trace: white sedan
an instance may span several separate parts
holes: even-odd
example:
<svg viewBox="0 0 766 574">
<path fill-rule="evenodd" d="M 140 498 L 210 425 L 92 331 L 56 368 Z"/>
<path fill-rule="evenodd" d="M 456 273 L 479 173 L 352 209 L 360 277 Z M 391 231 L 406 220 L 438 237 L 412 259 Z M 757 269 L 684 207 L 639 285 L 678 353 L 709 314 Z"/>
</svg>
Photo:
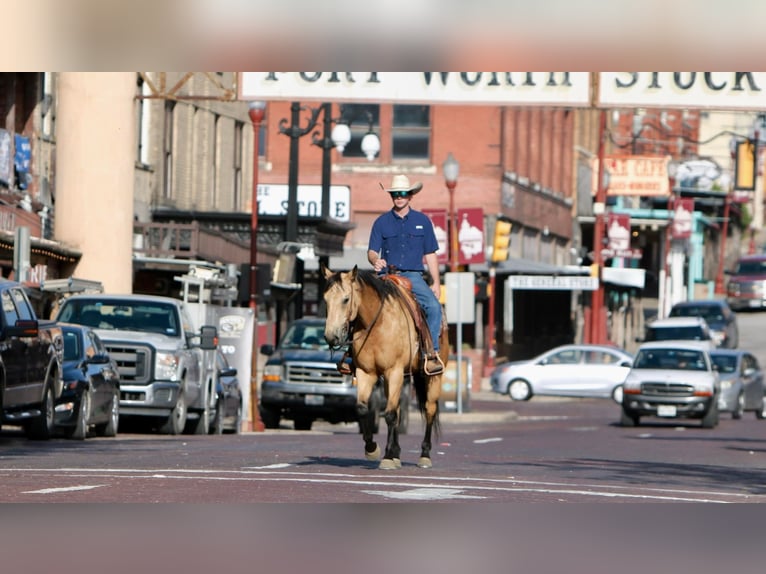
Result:
<svg viewBox="0 0 766 574">
<path fill-rule="evenodd" d="M 503 363 L 497 366 L 490 376 L 490 383 L 493 391 L 502 394 L 508 394 L 512 400 L 525 401 L 536 395 L 542 396 L 580 397 L 585 398 L 611 398 L 619 404 L 622 400 L 622 385 L 630 370 L 634 356 L 617 347 L 583 344 L 574 344 L 556 347 L 530 360 Z"/>
</svg>

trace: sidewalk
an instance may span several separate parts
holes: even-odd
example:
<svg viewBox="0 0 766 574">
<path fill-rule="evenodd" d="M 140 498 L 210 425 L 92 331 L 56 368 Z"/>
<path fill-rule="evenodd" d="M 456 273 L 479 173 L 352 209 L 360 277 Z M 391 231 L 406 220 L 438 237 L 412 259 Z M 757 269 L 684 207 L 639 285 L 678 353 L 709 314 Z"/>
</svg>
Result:
<svg viewBox="0 0 766 574">
<path fill-rule="evenodd" d="M 463 412 L 459 413 L 452 409 L 440 408 L 439 417 L 442 422 L 450 424 L 467 424 L 509 422 L 518 418 L 517 412 L 513 409 L 512 402 L 508 396 L 493 392 L 490 388 L 488 376 L 481 379 L 481 388 L 470 392 L 467 408 L 463 405 Z M 482 411 L 478 406 L 479 402 L 506 402 L 508 409 L 503 410 Z"/>
</svg>

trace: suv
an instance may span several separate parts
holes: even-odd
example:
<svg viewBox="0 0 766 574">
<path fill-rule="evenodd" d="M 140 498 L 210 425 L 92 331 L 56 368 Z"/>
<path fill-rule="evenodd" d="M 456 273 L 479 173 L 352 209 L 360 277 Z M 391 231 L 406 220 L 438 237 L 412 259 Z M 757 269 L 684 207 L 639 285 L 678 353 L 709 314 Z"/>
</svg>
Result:
<svg viewBox="0 0 766 574">
<path fill-rule="evenodd" d="M 709 348 L 714 348 L 715 344 L 713 340 L 711 331 L 707 323 L 703 318 L 696 316 L 690 317 L 672 317 L 655 320 L 646 327 L 645 337 L 643 341 L 647 342 L 656 341 L 701 341 L 707 344 Z"/>
<path fill-rule="evenodd" d="M 337 363 L 343 353 L 331 350 L 324 337 L 325 318 L 301 318 L 291 323 L 275 349 L 270 343 L 260 346 L 260 352 L 268 357 L 263 373 L 260 396 L 260 417 L 266 428 L 278 428 L 281 418 L 292 419 L 295 430 L 310 430 L 314 421 L 320 419 L 331 423 L 358 422 L 356 379 L 351 375 L 343 375 L 337 371 Z M 370 397 L 370 409 L 373 414 L 373 426 L 376 433 L 379 428 L 380 416 L 386 405 L 383 387 L 379 382 Z M 409 404 L 409 385 L 402 392 L 399 432 L 403 434 L 407 432 Z"/>
<path fill-rule="evenodd" d="M 685 341 L 663 341 L 646 343 L 639 347 L 634 363 L 624 382 L 620 425 L 625 426 L 638 426 L 641 416 L 652 416 L 664 418 L 690 418 L 701 419 L 702 428 L 714 428 L 719 422 L 718 400 L 720 393 L 719 375 L 712 362 L 708 346 L 701 342 Z"/>
<path fill-rule="evenodd" d="M 685 317 L 698 316 L 703 318 L 708 324 L 713 339 L 717 347 L 734 348 L 738 347 L 739 337 L 738 324 L 736 315 L 724 299 L 710 299 L 708 300 L 693 300 L 677 303 L 670 310 L 669 317 Z"/>
<path fill-rule="evenodd" d="M 760 309 L 766 307 L 766 254 L 742 256 L 737 262 L 735 270 L 731 275 L 727 288 L 727 300 L 731 308 L 735 310 L 748 309 Z"/>
</svg>

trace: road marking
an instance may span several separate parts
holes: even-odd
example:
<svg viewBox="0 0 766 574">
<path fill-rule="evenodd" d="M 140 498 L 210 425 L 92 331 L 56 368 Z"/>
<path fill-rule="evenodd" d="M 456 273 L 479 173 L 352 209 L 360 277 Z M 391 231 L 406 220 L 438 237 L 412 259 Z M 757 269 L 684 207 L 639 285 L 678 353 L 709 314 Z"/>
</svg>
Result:
<svg viewBox="0 0 766 574">
<path fill-rule="evenodd" d="M 503 439 L 499 437 L 491 437 L 493 438 L 480 439 L 473 441 L 475 445 L 476 444 L 486 444 L 496 442 L 502 442 Z"/>
<path fill-rule="evenodd" d="M 368 494 L 382 496 L 389 499 L 404 500 L 431 501 L 440 500 L 473 499 L 483 499 L 487 497 L 466 495 L 461 494 L 462 490 L 450 488 L 416 488 L 408 490 L 396 492 L 384 491 L 374 491 L 364 490 L 360 492 Z"/>
<path fill-rule="evenodd" d="M 289 468 L 291 465 L 287 463 L 276 463 L 271 465 L 259 466 L 255 466 L 241 467 L 245 470 L 275 470 Z"/>
<path fill-rule="evenodd" d="M 89 490 L 103 487 L 106 485 L 79 485 L 81 486 L 62 487 L 54 488 L 50 488 L 32 491 L 26 491 L 22 494 L 49 494 L 66 492 L 81 491 Z"/>
</svg>

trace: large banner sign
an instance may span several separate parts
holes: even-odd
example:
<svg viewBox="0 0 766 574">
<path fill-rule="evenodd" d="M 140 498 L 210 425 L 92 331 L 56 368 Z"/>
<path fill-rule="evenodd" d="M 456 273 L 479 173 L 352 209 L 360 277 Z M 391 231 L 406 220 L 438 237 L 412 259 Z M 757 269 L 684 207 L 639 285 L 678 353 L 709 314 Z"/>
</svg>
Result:
<svg viewBox="0 0 766 574">
<path fill-rule="evenodd" d="M 337 101 L 448 104 L 517 105 L 613 108 L 654 107 L 703 108 L 723 110 L 766 110 L 766 72 L 434 72 L 239 72 L 238 99 L 245 100 Z"/>
</svg>

